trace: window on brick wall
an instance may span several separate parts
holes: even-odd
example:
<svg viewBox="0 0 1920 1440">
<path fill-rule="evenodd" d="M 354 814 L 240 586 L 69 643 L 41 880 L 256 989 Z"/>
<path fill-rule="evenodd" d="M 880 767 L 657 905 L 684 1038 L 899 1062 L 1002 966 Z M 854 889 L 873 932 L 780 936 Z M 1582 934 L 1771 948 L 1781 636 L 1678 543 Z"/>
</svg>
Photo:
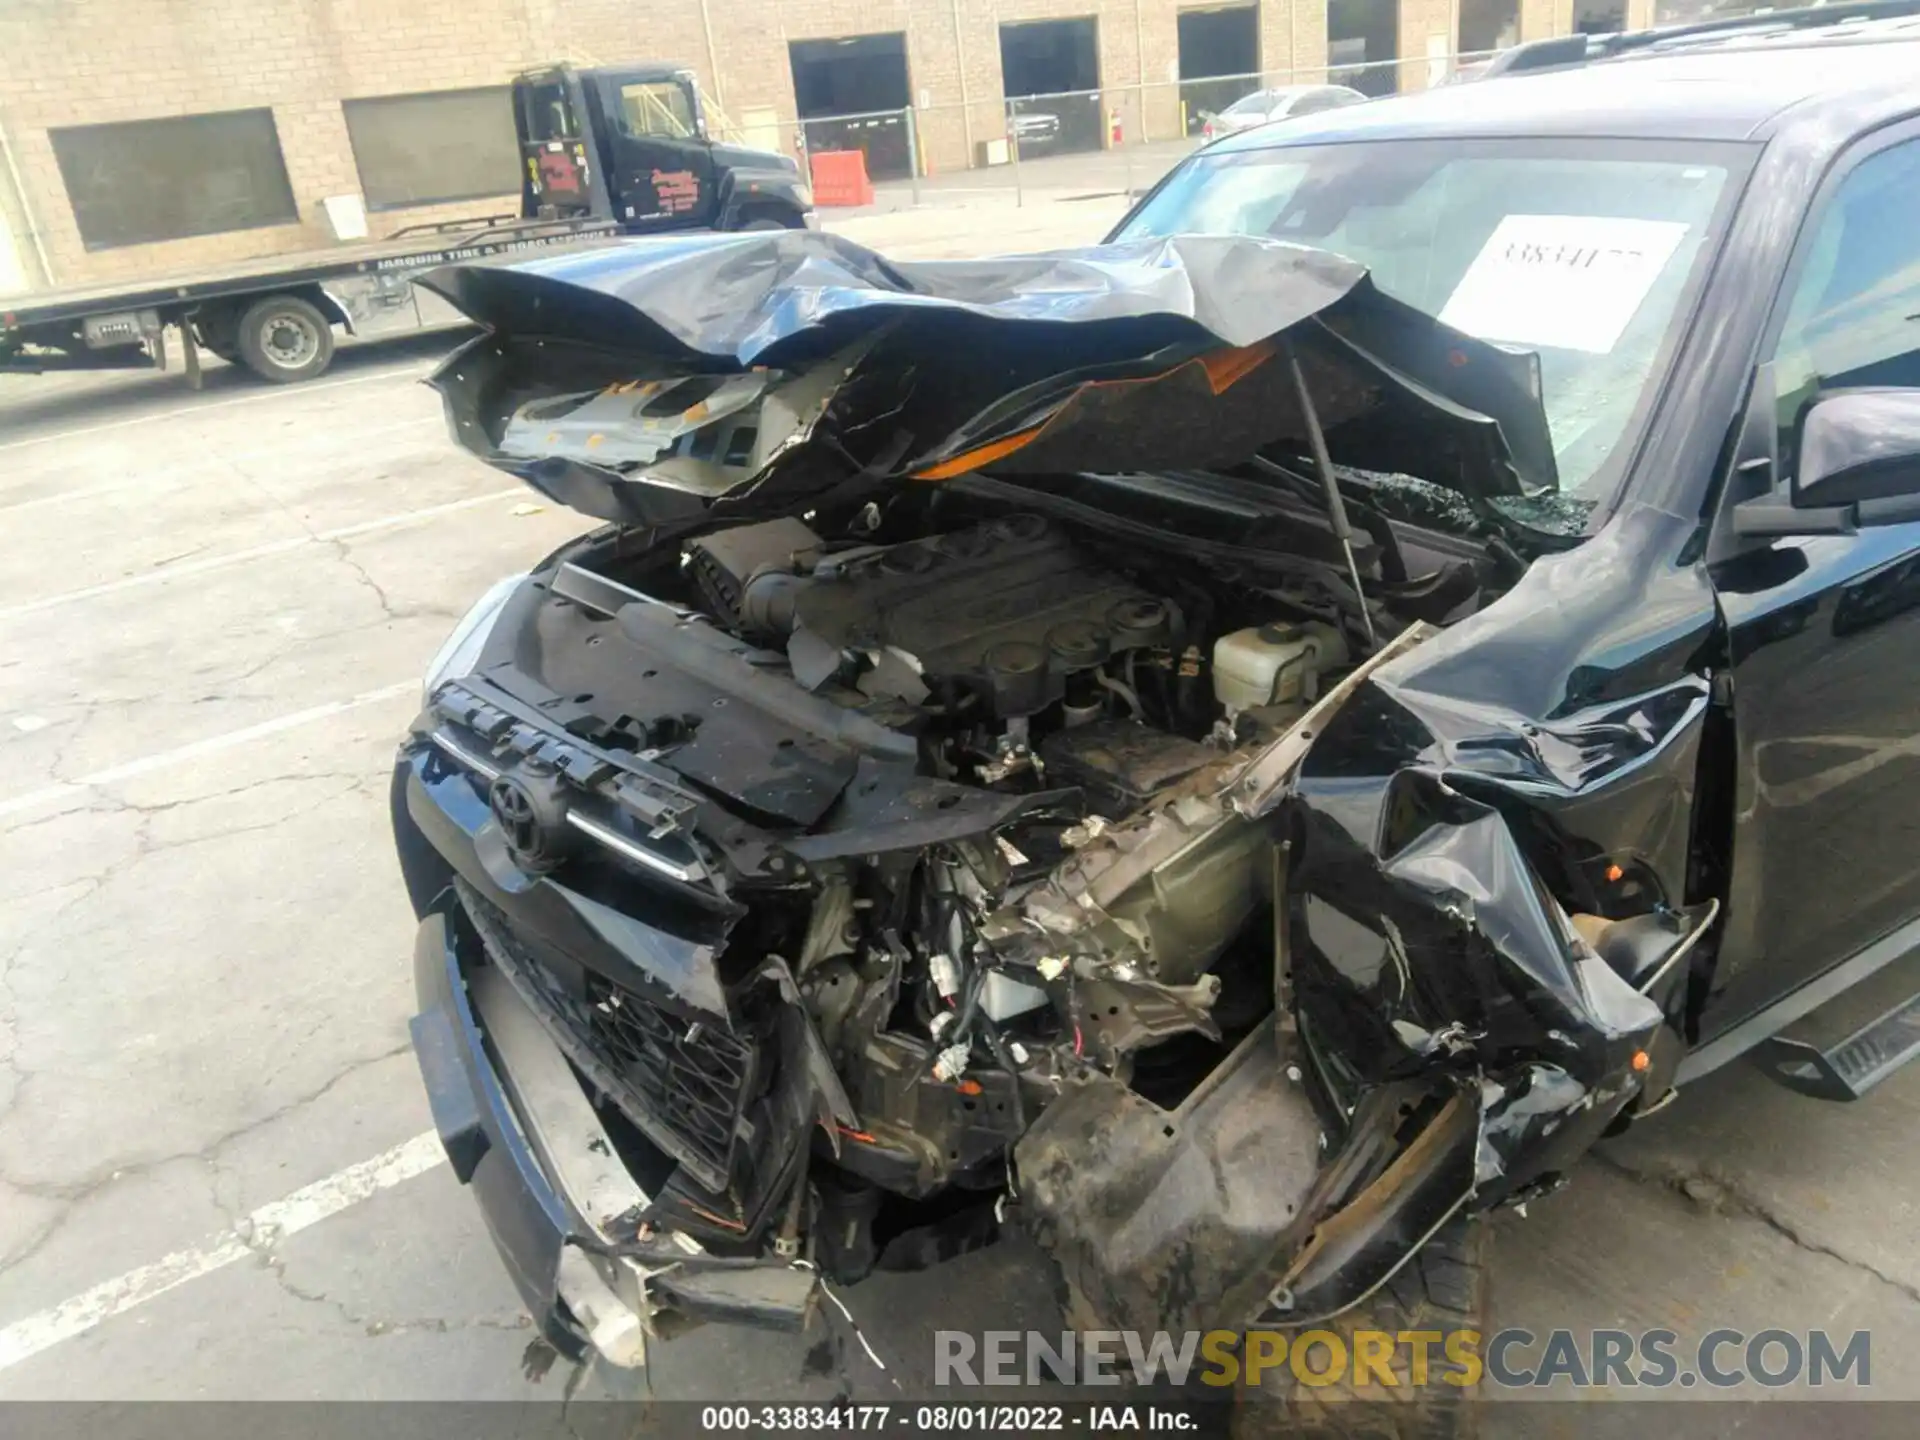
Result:
<svg viewBox="0 0 1920 1440">
<path fill-rule="evenodd" d="M 88 249 L 102 249 L 294 222 L 298 217 L 271 110 L 262 108 L 120 123 L 56 128 L 48 132 L 83 242 Z"/>
<path fill-rule="evenodd" d="M 365 200 L 370 209 L 381 210 L 510 194 L 520 189 L 520 159 L 510 88 L 502 86 L 344 100 L 343 109 Z"/>
</svg>

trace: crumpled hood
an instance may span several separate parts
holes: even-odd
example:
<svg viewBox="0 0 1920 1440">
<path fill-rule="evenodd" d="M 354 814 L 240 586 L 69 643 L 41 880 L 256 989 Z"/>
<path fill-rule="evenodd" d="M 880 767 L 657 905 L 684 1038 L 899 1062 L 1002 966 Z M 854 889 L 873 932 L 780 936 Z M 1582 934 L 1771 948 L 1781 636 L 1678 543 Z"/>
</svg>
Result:
<svg viewBox="0 0 1920 1440">
<path fill-rule="evenodd" d="M 903 478 L 940 479 L 982 468 L 1019 474 L 1233 467 L 1263 452 L 1281 459 L 1304 449 L 1306 430 L 1290 371 L 1297 360 L 1336 461 L 1366 469 L 1411 473 L 1478 498 L 1557 489 L 1535 358 L 1476 341 L 1377 291 L 1361 266 L 1326 252 L 1245 237 L 1192 236 L 974 261 L 893 262 L 839 237 L 805 231 L 664 238 L 510 264 L 442 266 L 422 281 L 489 330 L 435 372 L 457 440 L 472 452 L 560 502 L 602 518 L 646 524 L 718 507 L 746 509 Z"/>
</svg>

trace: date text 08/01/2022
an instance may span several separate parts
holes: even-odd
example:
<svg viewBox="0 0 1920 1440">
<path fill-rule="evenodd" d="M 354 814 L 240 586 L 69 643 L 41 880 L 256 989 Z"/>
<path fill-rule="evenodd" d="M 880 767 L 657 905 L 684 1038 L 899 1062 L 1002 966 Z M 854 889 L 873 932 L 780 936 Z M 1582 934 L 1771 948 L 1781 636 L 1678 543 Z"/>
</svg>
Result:
<svg viewBox="0 0 1920 1440">
<path fill-rule="evenodd" d="M 844 1431 L 942 1433 L 1126 1432 L 1188 1433 L 1199 1430 L 1198 1418 L 1185 1407 L 1160 1405 L 1096 1404 L 1064 1405 L 919 1404 L 911 1405 L 843 1403 L 833 1404 L 723 1405 L 701 1407 L 699 1433 L 791 1431 Z"/>
</svg>

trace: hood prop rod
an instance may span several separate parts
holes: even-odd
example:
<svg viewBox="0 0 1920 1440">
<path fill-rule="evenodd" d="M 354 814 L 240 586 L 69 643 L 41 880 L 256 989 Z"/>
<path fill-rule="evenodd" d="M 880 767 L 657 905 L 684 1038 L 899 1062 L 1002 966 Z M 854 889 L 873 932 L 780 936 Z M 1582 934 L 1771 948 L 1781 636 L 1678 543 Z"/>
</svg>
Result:
<svg viewBox="0 0 1920 1440">
<path fill-rule="evenodd" d="M 1356 595 L 1370 651 L 1377 648 L 1378 641 L 1357 565 L 1352 529 L 1338 485 L 1323 431 L 1298 357 L 1290 342 L 1282 342 L 1316 469 L 1324 491 L 1329 521 L 1342 548 L 1348 573 Z"/>
</svg>

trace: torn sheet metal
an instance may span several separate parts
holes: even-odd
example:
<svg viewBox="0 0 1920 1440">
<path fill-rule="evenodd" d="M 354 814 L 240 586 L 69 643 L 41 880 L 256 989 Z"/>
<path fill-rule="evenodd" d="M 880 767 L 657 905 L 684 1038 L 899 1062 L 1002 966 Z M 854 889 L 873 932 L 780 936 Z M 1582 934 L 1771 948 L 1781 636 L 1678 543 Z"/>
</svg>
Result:
<svg viewBox="0 0 1920 1440">
<path fill-rule="evenodd" d="M 760 400 L 770 386 L 770 373 L 762 370 L 742 374 L 618 382 L 602 390 L 559 395 L 520 406 L 508 421 L 499 444 L 502 454 L 517 459 L 536 459 L 549 454 L 589 460 L 604 465 L 653 464 L 680 439 L 737 414 Z"/>
<path fill-rule="evenodd" d="M 1192 1330 L 1318 1324 L 1360 1303 L 1472 1198 L 1483 1109 L 1473 1087 L 1450 1077 L 1418 1078 L 1375 1087 L 1345 1119 L 1336 1150 L 1326 1150 L 1335 1128 L 1322 1114 L 1284 1035 L 1269 1025 L 1252 1033 L 1200 1089 L 1173 1111 L 1161 1110 L 1118 1082 L 1100 1075 L 1077 1085 L 1042 1114 L 1014 1151 L 1024 1187 L 1022 1224 L 1059 1267 L 1076 1323 L 1085 1328 Z"/>
<path fill-rule="evenodd" d="M 1095 1074 L 1048 1107 L 1016 1146 L 1025 1227 L 1059 1267 L 1077 1326 L 1175 1332 L 1231 1323 L 1231 1296 L 1270 1263 L 1277 1237 L 1294 1237 L 1322 1155 L 1323 1126 L 1303 1088 L 1287 1078 L 1283 1048 L 1270 1026 L 1251 1034 L 1195 1094 L 1173 1111 L 1162 1110 L 1113 1078 Z M 1240 1295 L 1239 1314 L 1250 1315 L 1261 1295 Z"/>
<path fill-rule="evenodd" d="M 1315 740 L 1292 785 L 1288 941 L 1302 1037 L 1332 1093 L 1350 1098 L 1424 1070 L 1478 1077 L 1483 1101 L 1474 1203 L 1478 1208 L 1549 1185 L 1660 1072 L 1679 971 L 1629 945 L 1594 945 L 1608 921 L 1655 914 L 1671 944 L 1687 944 L 1711 909 L 1687 893 L 1689 833 L 1698 746 L 1710 696 L 1701 652 L 1715 615 L 1712 592 L 1696 566 L 1678 563 L 1691 525 L 1645 509 L 1628 509 L 1584 548 L 1539 561 L 1503 600 L 1375 671 Z"/>
<path fill-rule="evenodd" d="M 788 366 L 833 352 L 854 329 L 912 316 L 979 322 L 980 327 L 1151 323 L 1146 349 L 1199 335 L 1227 345 L 1249 345 L 1326 309 L 1361 283 L 1366 269 L 1329 251 L 1230 237 L 1188 237 L 966 261 L 895 261 L 834 234 L 792 231 L 661 238 L 498 265 L 462 264 L 436 269 L 423 281 L 480 324 L 508 333 L 572 338 L 604 350 L 653 355 L 691 366 Z"/>
<path fill-rule="evenodd" d="M 985 261 L 892 263 L 837 236 L 786 232 L 665 240 L 502 265 L 445 266 L 423 280 L 492 332 L 454 354 L 433 377 L 462 445 L 560 502 L 613 521 L 649 523 L 693 514 L 712 502 L 783 501 L 906 476 L 937 480 L 988 466 L 1026 474 L 1240 465 L 1266 448 L 1296 449 L 1307 433 L 1276 338 L 1298 353 L 1334 455 L 1355 467 L 1412 473 L 1477 498 L 1553 492 L 1557 485 L 1534 359 L 1472 339 L 1376 291 L 1361 267 L 1324 251 L 1245 237 L 1183 237 Z"/>
<path fill-rule="evenodd" d="M 1311 1326 L 1361 1302 L 1455 1215 L 1550 1190 L 1627 1106 L 1665 1093 L 1681 1043 L 1675 1028 L 1688 954 L 1717 908 L 1688 892 L 1689 830 L 1697 753 L 1709 702 L 1703 649 L 1715 620 L 1714 595 L 1688 553 L 1689 522 L 1632 508 L 1580 550 L 1541 560 L 1505 598 L 1444 632 L 1410 631 L 1300 724 L 1302 745 L 1284 742 L 1231 789 L 1253 823 L 1278 822 L 1283 840 L 1274 1033 L 1258 1032 L 1178 1111 L 1159 1111 L 1113 1081 L 1082 1085 L 1053 1104 L 1016 1148 L 1031 1232 L 1057 1261 L 1083 1322 L 1117 1327 Z M 1270 1145 L 1245 1150 L 1236 1124 L 1254 1095 Z"/>
</svg>

